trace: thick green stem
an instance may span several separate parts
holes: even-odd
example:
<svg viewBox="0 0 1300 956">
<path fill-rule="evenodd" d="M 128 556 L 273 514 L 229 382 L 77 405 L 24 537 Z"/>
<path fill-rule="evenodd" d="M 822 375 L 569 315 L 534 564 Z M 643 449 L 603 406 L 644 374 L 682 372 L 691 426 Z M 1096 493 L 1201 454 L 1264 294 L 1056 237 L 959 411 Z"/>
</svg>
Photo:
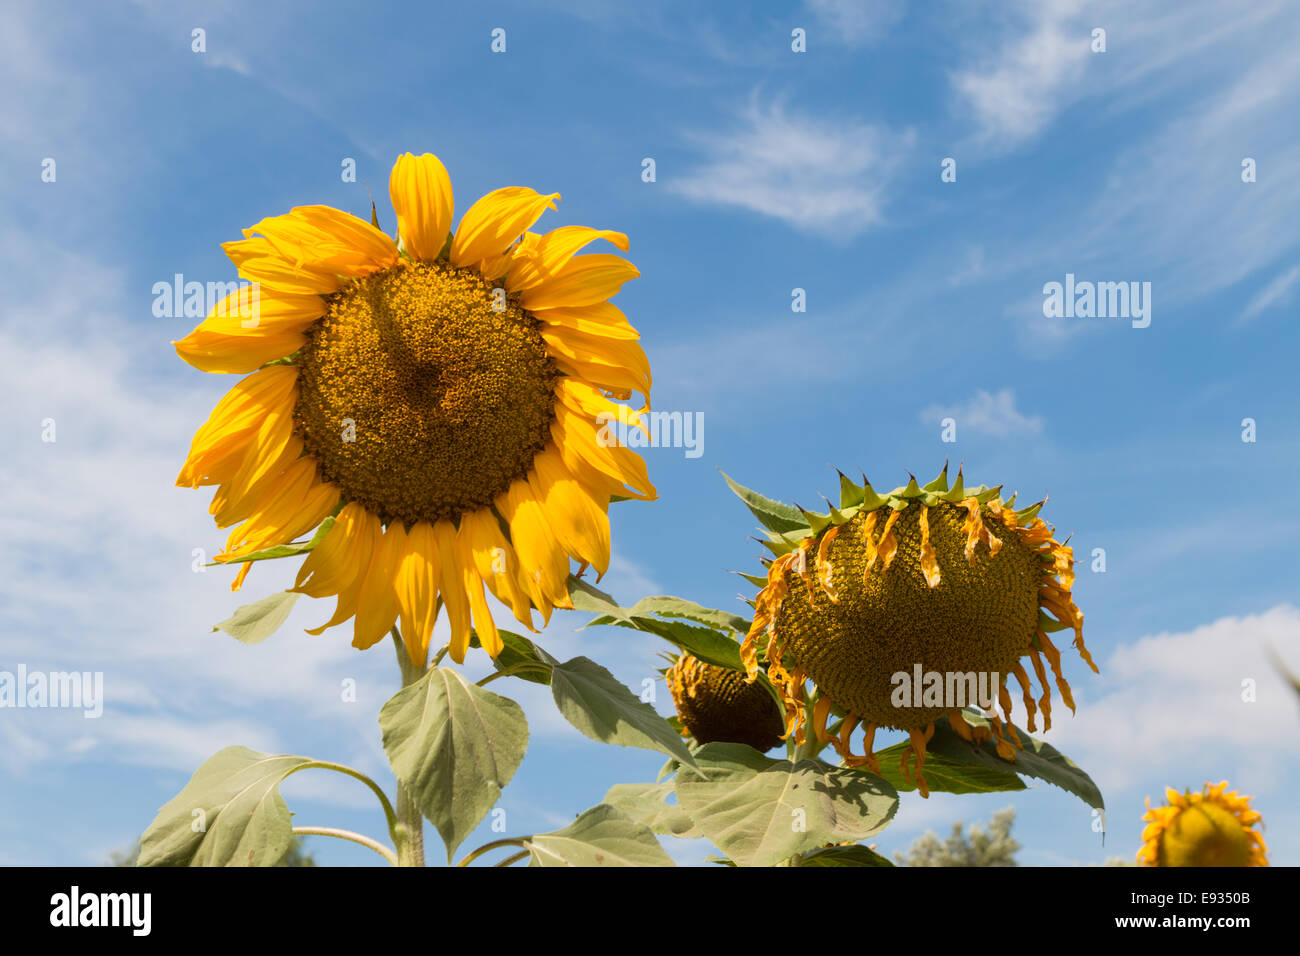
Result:
<svg viewBox="0 0 1300 956">
<path fill-rule="evenodd" d="M 398 865 L 398 859 L 392 850 L 378 841 L 367 836 L 343 829 L 330 827 L 300 826 L 293 826 L 292 833 L 298 835 L 315 835 L 328 836 L 346 840 L 368 847 L 380 855 L 392 865 Z"/>
<path fill-rule="evenodd" d="M 393 834 L 399 866 L 425 866 L 424 842 L 424 821 L 422 813 L 406 787 L 398 780 L 396 805 L 395 809 L 397 821 Z M 411 661 L 399 631 L 394 627 L 391 632 L 401 673 L 403 688 L 417 681 L 426 674 L 426 668 Z"/>
</svg>

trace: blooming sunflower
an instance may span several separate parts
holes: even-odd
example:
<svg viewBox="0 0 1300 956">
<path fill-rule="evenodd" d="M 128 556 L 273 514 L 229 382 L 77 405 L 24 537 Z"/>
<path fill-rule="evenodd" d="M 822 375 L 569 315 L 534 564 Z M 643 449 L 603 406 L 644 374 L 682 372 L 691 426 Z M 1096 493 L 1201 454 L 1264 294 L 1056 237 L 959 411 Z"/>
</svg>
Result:
<svg viewBox="0 0 1300 956">
<path fill-rule="evenodd" d="M 1262 837 L 1253 827 L 1262 819 L 1258 812 L 1250 808 L 1250 797 L 1239 796 L 1237 791 L 1226 792 L 1229 782 L 1223 781 L 1216 785 L 1206 783 L 1202 791 L 1180 793 L 1169 787 L 1166 791 L 1166 806 L 1152 808 L 1148 797 L 1147 810 L 1142 819 L 1148 823 L 1141 835 L 1144 843 L 1137 855 L 1137 862 L 1143 866 L 1183 867 L 1226 867 L 1267 866 L 1267 849 Z"/>
<path fill-rule="evenodd" d="M 380 640 L 398 620 L 411 661 L 423 665 L 440 606 L 448 610 L 452 659 L 462 662 L 473 631 L 494 658 L 502 646 L 485 599 L 485 586 L 532 630 L 534 608 L 547 622 L 553 607 L 571 607 L 566 584 L 572 559 L 603 574 L 610 560 L 609 504 L 612 498 L 652 499 L 656 494 L 637 453 L 598 440 L 598 418 L 641 425 L 638 413 L 622 403 L 636 391 L 647 401 L 652 377 L 636 331 L 610 299 L 638 270 L 614 254 L 574 254 L 597 238 L 627 250 L 623 233 L 568 225 L 540 235 L 528 231 L 560 197 L 512 186 L 492 191 L 469 207 L 452 233 L 453 191 L 439 158 L 406 154 L 397 159 L 388 182 L 399 230 L 396 242 L 371 223 L 327 206 L 305 206 L 262 220 L 222 247 L 257 294 L 233 292 L 175 347 L 182 358 L 204 372 L 249 373 L 222 399 L 197 433 L 176 484 L 217 486 L 210 510 L 219 529 L 234 525 L 218 562 L 244 563 L 233 587 L 238 589 L 255 553 L 320 528 L 293 589 L 315 597 L 337 596 L 336 612 L 314 634 L 353 618 L 353 645 L 365 649 Z"/>
<path fill-rule="evenodd" d="M 879 767 L 872 746 L 877 728 L 905 729 L 911 742 L 902 755 L 902 776 L 911 781 L 910 761 L 914 756 L 917 791 L 929 795 L 922 768 L 936 721 L 944 719 L 967 741 L 980 742 L 992 734 L 1000 757 L 1012 762 L 1021 743 L 1010 721 L 1012 702 L 1005 680 L 1013 674 L 1021 687 L 1031 732 L 1040 709 L 1047 729 L 1051 726 L 1051 698 L 1043 658 L 1049 663 L 1064 701 L 1073 711 L 1074 703 L 1050 632 L 1073 628 L 1075 648 L 1096 672 L 1082 639 L 1082 615 L 1072 600 L 1073 553 L 1037 515 L 1043 502 L 1018 510 L 1000 497 L 1000 488 L 966 488 L 961 472 L 949 488 L 946 465 L 936 480 L 920 487 L 915 480 L 882 496 L 841 476 L 841 504 L 823 515 L 802 511 L 803 525 L 769 533 L 767 576 L 749 578 L 759 586 L 753 623 L 741 649 L 750 680 L 755 680 L 761 658 L 786 705 L 786 735 L 803 742 L 803 723 L 809 715 L 819 741 L 832 744 L 849 766 Z M 994 713 L 987 727 L 971 727 L 959 707 L 929 696 L 901 706 L 894 694 L 896 674 L 912 674 L 918 665 L 925 673 L 997 675 L 996 696 L 1007 725 Z M 1022 657 L 1030 658 L 1043 691 L 1036 704 Z M 864 754 L 851 753 L 850 736 L 865 722 Z M 808 716 L 805 683 L 810 680 L 819 692 Z M 844 715 L 837 735 L 827 731 L 832 709 Z"/>
<path fill-rule="evenodd" d="M 665 675 L 678 715 L 686 733 L 701 744 L 719 741 L 747 744 L 760 752 L 765 752 L 778 744 L 783 736 L 784 725 L 781 713 L 770 694 L 760 684 L 748 682 L 739 671 L 702 661 L 690 654 L 682 654 Z"/>
</svg>

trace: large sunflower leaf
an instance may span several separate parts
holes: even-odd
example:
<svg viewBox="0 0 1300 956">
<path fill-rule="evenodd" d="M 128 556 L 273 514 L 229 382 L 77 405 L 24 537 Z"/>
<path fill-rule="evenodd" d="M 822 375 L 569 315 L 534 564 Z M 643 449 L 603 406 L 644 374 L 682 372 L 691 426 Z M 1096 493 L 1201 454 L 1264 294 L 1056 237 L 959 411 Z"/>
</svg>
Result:
<svg viewBox="0 0 1300 956">
<path fill-rule="evenodd" d="M 803 867 L 891 867 L 895 865 L 885 857 L 864 846 L 855 844 L 846 846 L 839 845 L 822 848 L 803 854 L 795 865 Z"/>
<path fill-rule="evenodd" d="M 641 700 L 606 669 L 588 658 L 580 656 L 561 663 L 539 648 L 540 655 L 552 665 L 551 682 L 553 697 L 560 712 L 572 725 L 589 737 L 598 741 L 659 751 L 694 766 L 694 760 L 683 739 L 651 705 Z"/>
<path fill-rule="evenodd" d="M 763 526 L 775 532 L 806 531 L 809 527 L 808 521 L 799 509 L 791 505 L 768 498 L 734 481 L 725 472 L 721 472 L 732 491 L 742 500 Z"/>
<path fill-rule="evenodd" d="M 969 743 L 953 730 L 945 719 L 936 723 L 935 733 L 926 750 L 953 762 L 977 765 L 1003 772 L 1008 771 L 1041 779 L 1073 794 L 1095 809 L 1104 810 L 1104 800 L 1095 782 L 1070 759 L 1045 742 L 1032 737 L 1021 728 L 1015 728 L 1024 749 L 1015 749 L 1015 762 L 1009 762 L 998 756 L 992 738 L 979 745 Z M 967 709 L 962 713 L 970 725 L 988 728 L 989 720 L 975 710 Z M 924 771 L 928 781 L 930 765 L 928 757 Z"/>
<path fill-rule="evenodd" d="M 662 617 L 687 619 L 707 626 L 714 629 L 723 628 L 744 636 L 748 631 L 752 622 L 742 616 L 719 610 L 705 607 L 694 602 L 673 596 L 650 596 L 640 600 L 627 612 L 633 617 L 656 614 Z"/>
<path fill-rule="evenodd" d="M 1026 786 L 1012 769 L 950 759 L 928 748 L 923 773 L 931 791 L 959 794 L 1025 790 Z M 916 784 L 905 779 L 899 765 L 903 752 L 911 748 L 910 742 L 904 742 L 875 753 L 881 767 L 880 775 L 890 782 L 899 792 L 916 790 Z M 952 733 L 945 723 L 936 724 L 936 737 L 940 732 L 940 726 L 948 733 Z"/>
<path fill-rule="evenodd" d="M 250 604 L 239 607 L 230 618 L 222 621 L 212 627 L 213 632 L 220 630 L 229 634 L 244 644 L 257 644 L 270 636 L 284 623 L 301 593 L 292 591 L 281 591 Z"/>
<path fill-rule="evenodd" d="M 422 678 L 403 688 L 382 707 L 379 719 L 384 747 L 397 778 L 407 788 L 423 814 L 433 823 L 446 844 L 449 861 L 456 848 L 490 811 L 522 761 L 529 740 L 525 714 L 516 702 L 467 681 L 459 672 L 448 668 L 431 668 Z"/>
<path fill-rule="evenodd" d="M 650 829 L 613 807 L 602 804 L 586 811 L 573 822 L 560 830 L 528 837 L 523 843 L 531 856 L 529 865 L 541 867 L 574 866 L 673 866 L 673 861 L 664 851 Z"/>
<path fill-rule="evenodd" d="M 612 787 L 605 796 L 602 803 L 615 807 L 636 821 L 649 827 L 653 832 L 685 838 L 694 838 L 702 835 L 695 827 L 689 816 L 679 805 L 665 802 L 668 797 L 676 795 L 673 783 L 657 783 L 653 784 L 619 784 Z"/>
<path fill-rule="evenodd" d="M 886 780 L 864 771 L 834 767 L 820 760 L 785 761 L 770 759 L 745 745 L 711 742 L 695 752 L 700 771 L 682 767 L 675 783 L 680 805 L 703 834 L 740 866 L 771 866 L 826 844 L 860 840 L 882 829 L 897 811 L 898 794 Z"/>
<path fill-rule="evenodd" d="M 512 676 L 531 682 L 546 685 L 550 683 L 551 664 L 544 660 L 535 644 L 524 636 L 511 632 L 497 629 L 504 647 L 492 662 L 498 671 L 513 670 Z M 482 647 L 476 635 L 471 635 L 471 647 Z"/>
<path fill-rule="evenodd" d="M 315 762 L 309 758 L 286 755 L 265 755 L 237 745 L 221 750 L 202 764 L 178 795 L 164 805 L 141 839 L 139 866 L 276 866 L 288 850 L 292 839 L 291 815 L 278 789 L 281 782 L 292 773 Z"/>
</svg>

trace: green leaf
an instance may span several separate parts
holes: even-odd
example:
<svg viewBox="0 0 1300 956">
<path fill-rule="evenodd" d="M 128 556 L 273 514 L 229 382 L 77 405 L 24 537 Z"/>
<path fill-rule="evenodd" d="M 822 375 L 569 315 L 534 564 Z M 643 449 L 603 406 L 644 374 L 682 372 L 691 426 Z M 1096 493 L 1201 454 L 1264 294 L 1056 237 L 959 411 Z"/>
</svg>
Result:
<svg viewBox="0 0 1300 956">
<path fill-rule="evenodd" d="M 928 751 L 954 762 L 973 764 L 1041 779 L 1077 796 L 1094 809 L 1104 809 L 1104 800 L 1097 786 L 1083 770 L 1050 745 L 1030 736 L 1021 728 L 1015 728 L 1024 749 L 1016 749 L 1014 764 L 999 757 L 991 739 L 977 746 L 967 742 L 950 727 L 945 719 L 936 723 L 936 733 L 927 746 Z M 989 721 L 977 711 L 968 709 L 962 713 L 971 726 L 988 727 Z M 924 772 L 929 780 L 929 764 L 928 757 Z"/>
<path fill-rule="evenodd" d="M 798 854 L 832 843 L 860 840 L 882 829 L 896 812 L 899 797 L 889 782 L 864 771 L 833 767 L 820 760 L 783 761 L 770 759 L 743 744 L 711 743 L 695 751 L 700 770 L 680 769 L 675 787 L 681 806 L 704 835 L 740 866 L 771 866 Z"/>
<path fill-rule="evenodd" d="M 613 597 L 571 573 L 567 580 L 568 591 L 574 609 L 612 616 L 625 623 L 631 624 L 632 620 Z"/>
<path fill-rule="evenodd" d="M 805 531 L 809 528 L 808 522 L 798 508 L 766 497 L 733 481 L 726 473 L 721 473 L 731 489 L 746 505 L 764 527 L 776 532 Z"/>
<path fill-rule="evenodd" d="M 1026 786 L 1016 774 L 1003 762 L 1006 769 L 950 759 L 928 747 L 923 773 L 931 791 L 960 794 L 1025 790 Z M 904 742 L 875 753 L 881 767 L 881 775 L 899 791 L 914 791 L 917 785 L 904 779 L 899 765 L 902 753 L 911 747 L 910 742 Z M 953 733 L 945 722 L 936 723 L 936 737 L 943 731 Z"/>
<path fill-rule="evenodd" d="M 179 794 L 163 806 L 141 839 L 139 866 L 276 866 L 288 850 L 292 839 L 291 815 L 277 787 L 292 773 L 314 763 L 311 759 L 297 756 L 263 754 L 234 745 L 221 750 L 202 764 Z"/>
<path fill-rule="evenodd" d="M 423 814 L 434 824 L 447 846 L 448 858 L 493 807 L 523 759 L 528 743 L 528 727 L 522 710 L 514 701 L 468 682 L 459 672 L 448 668 L 433 668 L 417 681 L 403 688 L 383 706 L 380 715 L 383 745 L 398 780 L 406 787 Z"/>
<path fill-rule="evenodd" d="M 545 685 L 550 683 L 551 664 L 543 659 L 534 643 L 527 638 L 515 633 L 498 629 L 498 633 L 503 643 L 503 648 L 493 663 L 498 671 L 514 670 L 513 676 L 527 681 Z M 476 635 L 471 635 L 471 647 L 482 647 Z"/>
<path fill-rule="evenodd" d="M 752 621 L 741 616 L 727 612 L 705 607 L 694 602 L 672 596 L 650 596 L 639 600 L 629 611 L 629 615 L 635 618 L 654 613 L 662 617 L 680 618 L 697 622 L 715 630 L 720 628 L 732 631 L 742 636 L 748 633 Z"/>
<path fill-rule="evenodd" d="M 562 715 L 574 726 L 587 736 L 602 742 L 654 750 L 670 755 L 693 766 L 694 760 L 684 741 L 651 705 L 642 701 L 603 667 L 586 657 L 577 657 L 561 664 L 544 652 L 540 652 L 552 665 L 551 686 L 554 699 Z"/>
<path fill-rule="evenodd" d="M 703 836 L 694 826 L 688 814 L 678 805 L 665 802 L 669 796 L 676 796 L 672 782 L 651 784 L 619 784 L 612 787 L 601 802 L 617 808 L 634 820 L 648 827 L 655 833 L 671 835 L 683 838 L 694 838 Z"/>
<path fill-rule="evenodd" d="M 649 828 L 633 820 L 616 808 L 602 804 L 586 811 L 571 824 L 560 830 L 532 836 L 524 840 L 524 846 L 531 853 L 530 866 L 546 867 L 569 866 L 674 866 L 672 860 L 664 851 Z"/>
<path fill-rule="evenodd" d="M 231 617 L 214 625 L 211 632 L 224 631 L 245 644 L 256 644 L 270 636 L 284 623 L 297 600 L 301 596 L 299 592 L 282 591 L 250 604 L 239 607 Z"/>
<path fill-rule="evenodd" d="M 895 865 L 886 858 L 876 853 L 867 847 L 855 844 L 846 846 L 840 845 L 821 848 L 802 855 L 796 865 L 803 867 L 891 867 Z"/>
<path fill-rule="evenodd" d="M 232 566 L 255 561 L 274 559 L 309 553 L 321 542 L 335 522 L 335 516 L 328 516 L 323 520 L 310 540 L 306 542 L 279 545 L 257 551 L 241 558 L 237 561 L 227 562 L 220 561 L 210 562 L 206 566 Z"/>
</svg>

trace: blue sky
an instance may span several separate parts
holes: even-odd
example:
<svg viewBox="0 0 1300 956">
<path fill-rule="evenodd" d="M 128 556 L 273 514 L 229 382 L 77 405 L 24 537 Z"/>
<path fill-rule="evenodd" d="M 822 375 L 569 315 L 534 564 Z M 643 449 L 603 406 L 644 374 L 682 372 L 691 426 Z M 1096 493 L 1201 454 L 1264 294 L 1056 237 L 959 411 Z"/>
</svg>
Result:
<svg viewBox="0 0 1300 956">
<path fill-rule="evenodd" d="M 107 708 L 98 721 L 65 711 L 0 711 L 0 863 L 96 863 L 132 840 L 208 754 L 230 743 L 351 762 L 389 782 L 374 715 L 397 681 L 390 650 L 353 651 L 345 633 L 305 636 L 330 608 L 304 599 L 275 638 L 251 648 L 207 631 L 234 608 L 289 584 L 292 568 L 263 566 L 232 596 L 227 571 L 192 572 L 192 549 L 218 550 L 204 495 L 171 486 L 193 431 L 234 378 L 198 374 L 170 348 L 193 322 L 151 314 L 155 281 L 235 277 L 219 246 L 262 217 L 314 202 L 368 215 L 370 183 L 385 230 L 395 229 L 385 183 L 398 153 L 435 151 L 451 170 L 459 212 L 486 190 L 519 183 L 564 196 L 542 227 L 578 223 L 628 232 L 640 277 L 619 296 L 654 365 L 656 409 L 704 413 L 704 454 L 646 450 L 660 501 L 614 508 L 615 566 L 604 583 L 622 600 L 663 592 L 740 610 L 737 571 L 757 568 L 754 522 L 717 473 L 810 508 L 837 489 L 835 466 L 887 488 L 962 460 L 968 479 L 1052 498 L 1044 514 L 1084 557 L 1105 548 L 1105 574 L 1081 566 L 1075 592 L 1100 677 L 1065 655 L 1079 710 L 1045 735 L 1097 779 L 1110 809 L 1104 847 L 1083 804 L 1047 785 L 993 797 L 909 797 L 877 846 L 893 852 L 924 832 L 1015 805 L 1024 864 L 1096 863 L 1137 850 L 1143 797 L 1225 778 L 1257 800 L 1275 865 L 1300 863 L 1296 703 L 1265 661 L 1266 644 L 1300 670 L 1300 623 L 1293 563 L 1300 442 L 1295 366 L 1300 259 L 1300 147 L 1293 136 L 1300 91 L 1300 10 L 1294 3 L 1124 2 L 905 3 L 901 0 L 717 5 L 612 3 L 419 6 L 156 2 L 105 5 L 5 2 L 0 64 L 3 195 L 0 420 L 0 669 L 104 671 Z M 523 702 L 533 731 L 529 756 L 501 802 L 515 835 L 560 827 L 617 783 L 654 779 L 659 756 L 587 742 L 532 685 L 495 683 Z M 553 654 L 593 656 L 633 687 L 654 673 L 659 645 L 618 629 L 577 630 L 582 616 L 559 614 L 541 641 Z M 1151 322 L 1043 316 L 1043 285 L 1078 280 L 1151 282 Z M 382 832 L 381 817 L 360 785 L 303 773 L 284 788 L 298 821 Z M 371 863 L 366 850 L 318 838 L 312 848 L 324 863 Z M 681 863 L 703 860 L 705 844 L 665 841 Z M 358 702 L 340 703 L 342 680 L 358 681 Z M 940 441 L 943 417 L 957 422 L 957 442 Z M 343 159 L 356 159 L 358 183 L 341 181 Z M 206 53 L 191 52 L 192 29 L 206 29 Z M 491 53 L 491 30 L 506 30 L 506 52 Z M 791 51 L 792 29 L 806 30 L 807 52 Z M 1106 29 L 1106 52 L 1090 50 L 1093 28 Z M 956 159 L 956 182 L 940 181 L 944 158 Z M 807 312 L 791 311 L 793 289 L 806 290 Z M 1257 700 L 1241 701 L 1244 679 L 1257 680 Z M 56 420 L 56 442 L 41 441 L 44 419 Z M 42 182 L 43 159 L 55 159 L 57 180 Z"/>
</svg>

